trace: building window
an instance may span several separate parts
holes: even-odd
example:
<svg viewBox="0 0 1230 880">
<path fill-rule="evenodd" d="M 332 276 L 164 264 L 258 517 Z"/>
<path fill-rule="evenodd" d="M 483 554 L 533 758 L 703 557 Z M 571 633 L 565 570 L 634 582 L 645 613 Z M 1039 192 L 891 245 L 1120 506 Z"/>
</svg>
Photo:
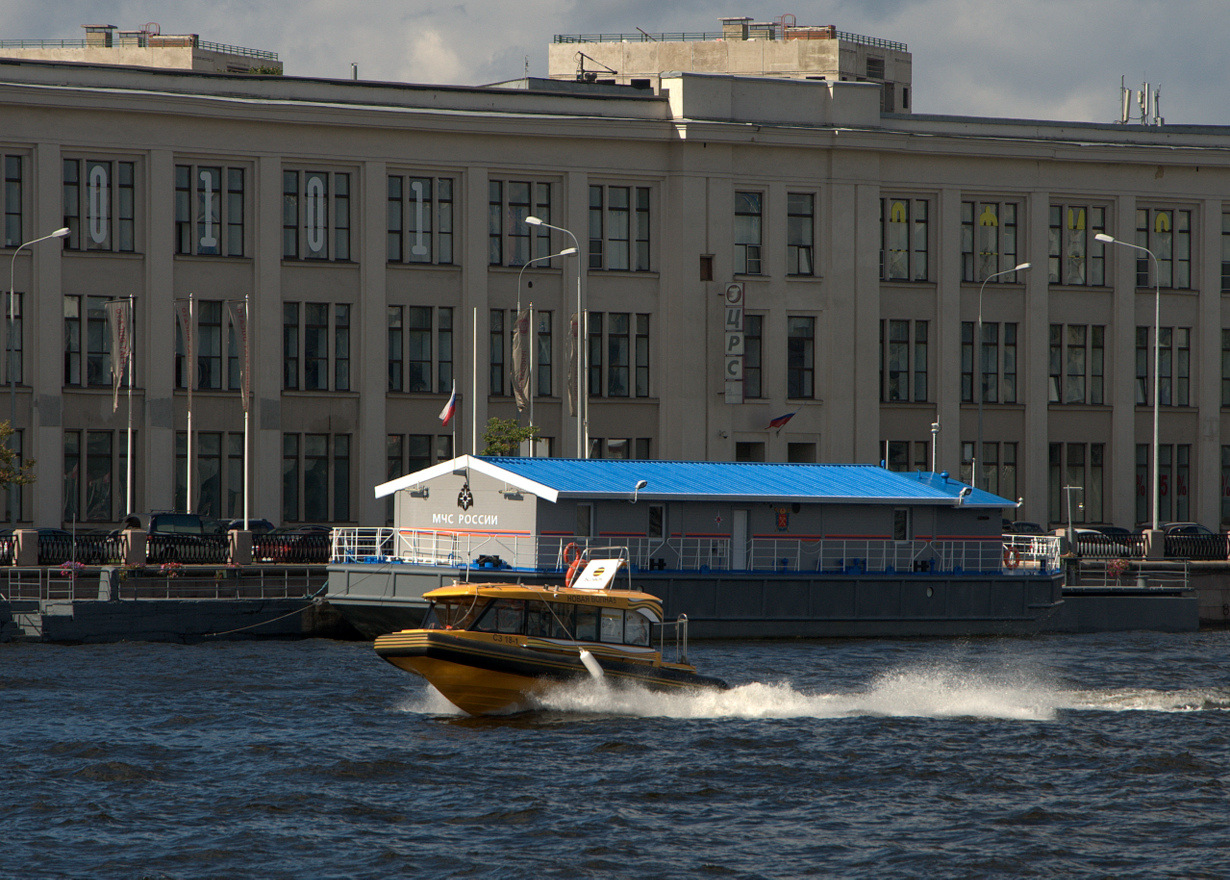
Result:
<svg viewBox="0 0 1230 880">
<path fill-rule="evenodd" d="M 763 315 L 750 315 L 745 312 L 744 317 L 743 395 L 744 399 L 758 399 L 763 397 Z"/>
<path fill-rule="evenodd" d="M 762 192 L 735 192 L 734 240 L 735 246 L 733 271 L 737 275 L 743 274 L 758 275 L 762 274 L 761 252 L 762 240 Z"/>
<path fill-rule="evenodd" d="M 505 344 L 504 313 L 503 309 L 491 309 L 489 320 L 489 393 L 494 396 L 508 396 L 508 387 L 505 383 Z"/>
<path fill-rule="evenodd" d="M 8 248 L 18 248 L 25 240 L 23 236 L 23 156 L 3 155 L 4 186 L 0 198 L 3 204 L 4 226 L 4 246 Z"/>
<path fill-rule="evenodd" d="M 123 484 L 124 476 L 115 479 L 114 440 L 112 431 L 65 431 L 63 435 L 64 470 L 63 522 L 68 523 L 80 521 L 104 522 L 113 520 L 113 486 Z"/>
<path fill-rule="evenodd" d="M 892 471 L 902 472 L 913 471 L 925 471 L 930 469 L 930 441 L 886 441 L 887 453 L 887 468 Z"/>
<path fill-rule="evenodd" d="M 1002 323 L 984 322 L 978 367 L 975 371 L 973 341 L 977 326 L 977 322 L 962 322 L 961 385 L 962 402 L 1007 403 L 1017 403 L 1017 324 L 1013 322 Z M 981 377 L 981 398 L 974 395 L 975 372 Z"/>
<path fill-rule="evenodd" d="M 334 391 L 350 391 L 350 305 L 343 304 L 287 302 L 283 304 L 284 323 L 283 330 L 283 390 Z M 302 326 L 299 320 L 302 308 Z M 330 376 L 334 382 L 330 388 Z"/>
<path fill-rule="evenodd" d="M 1101 325 L 1073 325 L 1051 324 L 1049 334 L 1049 402 L 1057 404 L 1080 404 L 1101 405 L 1105 403 L 1104 375 L 1105 369 L 1105 327 Z"/>
<path fill-rule="evenodd" d="M 650 393 L 649 370 L 649 350 L 650 346 L 649 331 L 650 314 L 638 313 L 635 317 L 635 374 L 634 393 L 636 397 L 648 397 Z"/>
<path fill-rule="evenodd" d="M 611 313 L 590 312 L 588 316 L 589 395 L 601 397 L 649 397 L 650 380 L 648 355 L 650 345 L 649 314 Z"/>
<path fill-rule="evenodd" d="M 351 483 L 350 434 L 283 434 L 283 470 L 282 513 L 284 521 L 321 523 L 349 521 Z"/>
<path fill-rule="evenodd" d="M 737 441 L 735 445 L 735 462 L 765 462 L 765 444 L 761 441 Z"/>
<path fill-rule="evenodd" d="M 453 349 L 452 308 L 417 306 L 389 306 L 388 311 L 388 334 L 389 390 L 422 393 L 449 393 L 453 377 Z"/>
<path fill-rule="evenodd" d="M 1191 211 L 1143 208 L 1136 211 L 1136 245 L 1150 249 L 1157 261 L 1157 278 L 1153 278 L 1153 269 L 1148 254 L 1137 252 L 1136 287 L 1144 288 L 1156 286 L 1175 289 L 1191 289 Z"/>
<path fill-rule="evenodd" d="M 1170 521 L 1189 521 L 1191 517 L 1190 490 L 1191 445 L 1186 444 L 1160 444 L 1158 448 L 1158 521 L 1162 523 Z M 1152 523 L 1153 519 L 1151 502 L 1152 492 L 1151 465 L 1152 447 L 1148 444 L 1136 444 L 1136 518 L 1139 523 Z"/>
<path fill-rule="evenodd" d="M 789 316 L 787 320 L 787 397 L 791 399 L 808 399 L 814 397 L 815 341 L 815 319 L 811 317 Z"/>
<path fill-rule="evenodd" d="M 1230 212 L 1222 212 L 1221 254 L 1221 293 L 1230 292 Z"/>
<path fill-rule="evenodd" d="M 453 264 L 453 178 L 444 178 L 389 175 L 388 180 L 388 262 L 448 265 Z"/>
<path fill-rule="evenodd" d="M 924 282 L 929 279 L 928 243 L 929 235 L 929 201 L 925 199 L 886 198 L 881 200 L 881 276 L 883 280 L 892 280 Z"/>
<path fill-rule="evenodd" d="M 536 381 L 538 396 L 549 397 L 552 393 L 552 311 L 538 311 L 536 319 L 538 329 L 535 347 L 537 376 Z"/>
<path fill-rule="evenodd" d="M 1017 468 L 1016 464 L 1017 446 L 1015 442 L 994 442 L 984 441 L 982 445 L 982 454 L 978 462 L 979 477 L 978 486 L 994 494 L 1011 499 L 1016 497 L 1017 489 Z M 972 457 L 976 442 L 966 441 L 962 443 L 961 481 L 973 484 L 973 464 Z"/>
<path fill-rule="evenodd" d="M 1230 446 L 1225 445 L 1221 447 L 1221 466 L 1220 523 L 1222 530 L 1230 529 Z"/>
<path fill-rule="evenodd" d="M 589 268 L 600 270 L 635 271 L 649 271 L 650 188 L 641 187 L 592 185 L 589 188 Z"/>
<path fill-rule="evenodd" d="M 1190 352 L 1190 328 L 1162 327 L 1158 336 L 1159 350 L 1155 353 L 1151 337 L 1152 328 L 1137 326 L 1136 331 L 1136 405 L 1151 405 L 1151 393 L 1155 355 L 1159 361 L 1158 384 L 1160 406 L 1190 406 L 1191 357 Z"/>
<path fill-rule="evenodd" d="M 110 338 L 105 309 L 106 297 L 95 297 L 65 296 L 64 301 L 65 362 L 64 384 L 68 386 L 108 386 L 112 384 L 110 357 Z"/>
<path fill-rule="evenodd" d="M 244 256 L 245 169 L 219 166 L 177 165 L 175 169 L 175 229 L 177 254 Z"/>
<path fill-rule="evenodd" d="M 1221 407 L 1230 407 L 1230 330 L 1224 329 L 1221 332 L 1222 345 L 1221 360 Z"/>
<path fill-rule="evenodd" d="M 1048 513 L 1049 523 L 1104 523 L 1104 469 L 1105 445 L 1101 443 L 1049 443 Z M 1064 487 L 1080 487 L 1069 490 Z"/>
<path fill-rule="evenodd" d="M 1051 205 L 1049 211 L 1049 241 L 1048 279 L 1050 284 L 1073 286 L 1105 286 L 1105 246 L 1094 237 L 1106 231 L 1106 208 L 1099 206 L 1075 205 Z"/>
<path fill-rule="evenodd" d="M 9 357 L 8 369 L 4 374 L 6 383 L 24 384 L 24 372 L 23 368 L 24 350 L 23 338 L 24 334 L 23 312 L 24 294 L 12 291 L 9 296 L 3 297 L 3 312 L 0 317 L 5 323 L 4 335 L 8 338 L 7 349 Z M 73 339 L 66 339 L 66 360 L 68 356 L 68 348 L 75 344 Z M 74 341 L 78 347 L 77 356 L 79 361 L 80 347 L 80 340 Z"/>
<path fill-rule="evenodd" d="M 533 227 L 525 223 L 525 217 L 533 215 L 547 223 L 551 223 L 552 187 L 550 183 L 530 181 L 513 181 L 491 180 L 488 185 L 489 197 L 488 219 L 489 265 L 523 266 L 533 257 L 551 255 L 550 234 L 551 230 L 543 226 Z"/>
<path fill-rule="evenodd" d="M 810 276 L 814 274 L 814 195 L 809 193 L 788 193 L 787 200 L 787 274 L 795 276 Z"/>
<path fill-rule="evenodd" d="M 962 264 L 963 282 L 980 282 L 988 279 L 992 283 L 1017 281 L 1015 273 L 992 278 L 996 273 L 1013 269 L 1018 263 L 1018 232 L 1017 225 L 1018 205 L 1012 202 L 963 202 L 961 207 L 962 215 Z"/>
<path fill-rule="evenodd" d="M 924 402 L 928 400 L 928 321 L 881 320 L 881 400 L 887 402 L 909 401 Z"/>
<path fill-rule="evenodd" d="M 350 174 L 342 172 L 289 170 L 283 172 L 283 259 L 347 261 L 351 260 Z"/>
<path fill-rule="evenodd" d="M 65 159 L 63 163 L 63 178 L 64 224 L 70 231 L 64 242 L 65 249 L 131 252 L 135 249 L 135 162 L 83 159 Z"/>
</svg>

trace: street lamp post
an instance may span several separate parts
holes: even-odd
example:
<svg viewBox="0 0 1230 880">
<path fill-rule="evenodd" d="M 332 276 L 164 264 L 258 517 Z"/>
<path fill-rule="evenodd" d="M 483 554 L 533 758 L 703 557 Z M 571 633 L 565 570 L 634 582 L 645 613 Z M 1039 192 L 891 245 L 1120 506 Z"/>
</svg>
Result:
<svg viewBox="0 0 1230 880">
<path fill-rule="evenodd" d="M 979 294 L 978 318 L 972 360 L 972 365 L 975 373 L 974 380 L 978 386 L 977 439 L 972 458 L 972 483 L 975 488 L 979 488 L 979 465 L 983 440 L 983 405 L 985 396 L 984 371 L 981 363 L 983 327 L 983 295 L 987 282 L 995 278 L 1032 268 L 1030 261 L 1017 264 L 1013 269 L 1001 271 L 988 276 L 982 283 Z"/>
<path fill-rule="evenodd" d="M 15 318 L 15 266 L 17 255 L 22 249 L 50 239 L 62 238 L 68 235 L 70 231 L 66 226 L 46 235 L 20 244 L 13 252 L 10 269 L 10 281 L 5 348 L 5 370 L 10 392 L 10 428 L 16 431 L 16 408 L 15 379 L 12 358 L 12 344 L 14 340 Z M 15 506 L 13 496 L 17 484 L 9 484 L 9 520 L 12 521 L 15 516 Z"/>
<path fill-rule="evenodd" d="M 1152 528 L 1156 531 L 1160 526 L 1159 424 L 1160 386 L 1160 283 L 1157 256 L 1146 247 L 1119 240 L 1105 233 L 1096 233 L 1095 240 L 1105 243 L 1116 244 L 1144 252 L 1153 260 L 1155 288 L 1155 314 L 1154 337 L 1152 455 Z"/>
<path fill-rule="evenodd" d="M 580 259 L 579 243 L 575 235 L 568 229 L 550 224 L 535 216 L 526 216 L 524 223 L 533 226 L 540 226 L 562 232 L 572 240 L 574 249 L 578 255 L 577 282 L 577 350 L 576 354 L 577 374 L 577 444 L 579 458 L 588 459 L 587 407 L 588 397 L 586 390 L 588 378 L 585 371 L 586 360 L 584 354 L 588 342 L 582 288 L 583 269 Z"/>
<path fill-rule="evenodd" d="M 527 261 L 518 272 L 516 310 L 516 320 L 520 322 L 521 306 L 521 284 L 522 276 L 526 268 L 537 262 L 546 261 L 559 257 L 578 254 L 575 247 L 569 247 L 555 254 L 533 258 Z M 529 413 L 529 426 L 533 427 L 533 403 L 535 392 L 533 385 L 533 364 L 536 353 L 531 345 L 529 368 L 530 385 L 528 397 Z M 537 442 L 531 438 L 530 443 L 530 457 L 535 457 Z M 532 313 L 531 315 L 531 339 L 537 339 L 532 327 Z M 532 300 L 530 304 L 532 310 Z"/>
</svg>

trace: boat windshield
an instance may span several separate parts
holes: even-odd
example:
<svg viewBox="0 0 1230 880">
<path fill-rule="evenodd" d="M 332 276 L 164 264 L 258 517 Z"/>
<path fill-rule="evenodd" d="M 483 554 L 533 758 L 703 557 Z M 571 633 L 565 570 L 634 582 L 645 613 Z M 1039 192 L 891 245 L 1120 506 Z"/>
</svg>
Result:
<svg viewBox="0 0 1230 880">
<path fill-rule="evenodd" d="M 433 601 L 426 612 L 421 629 L 468 629 L 478 615 L 477 613 L 481 607 L 473 597 L 466 597 L 459 599 Z"/>
</svg>

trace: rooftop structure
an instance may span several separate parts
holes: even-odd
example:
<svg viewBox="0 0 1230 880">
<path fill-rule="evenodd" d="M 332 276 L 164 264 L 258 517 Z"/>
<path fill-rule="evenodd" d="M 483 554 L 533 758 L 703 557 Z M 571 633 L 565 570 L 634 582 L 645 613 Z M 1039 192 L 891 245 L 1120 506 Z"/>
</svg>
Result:
<svg viewBox="0 0 1230 880">
<path fill-rule="evenodd" d="M 594 82 L 607 82 L 658 90 L 663 73 L 692 72 L 795 79 L 870 82 L 882 85 L 881 110 L 889 113 L 910 111 L 911 57 L 904 43 L 843 32 L 832 26 L 798 26 L 793 15 L 785 15 L 772 22 L 756 22 L 749 17 L 723 18 L 721 32 L 651 34 L 639 29 L 636 33 L 556 35 L 549 51 L 549 78 Z"/>
<path fill-rule="evenodd" d="M 84 24 L 85 38 L 80 40 L 32 39 L 0 40 L 0 58 L 69 62 L 186 70 L 200 72 L 248 74 L 253 73 L 282 74 L 282 65 L 276 52 L 227 45 L 201 40 L 197 34 L 162 35 L 158 23 L 148 23 L 136 30 L 121 30 L 111 24 Z"/>
</svg>

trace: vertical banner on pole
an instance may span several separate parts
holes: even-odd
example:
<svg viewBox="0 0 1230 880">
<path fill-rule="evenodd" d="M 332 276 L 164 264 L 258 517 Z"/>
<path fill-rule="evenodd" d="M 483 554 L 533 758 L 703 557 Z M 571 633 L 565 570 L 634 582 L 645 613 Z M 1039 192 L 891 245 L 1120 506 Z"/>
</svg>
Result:
<svg viewBox="0 0 1230 880">
<path fill-rule="evenodd" d="M 517 314 L 513 332 L 513 390 L 518 411 L 522 411 L 528 406 L 531 392 L 530 385 L 530 373 L 532 358 L 531 341 L 531 326 L 530 309 L 525 309 Z"/>
<path fill-rule="evenodd" d="M 249 411 L 250 384 L 249 355 L 250 357 L 247 314 L 247 301 L 230 301 L 228 305 L 231 323 L 235 330 L 242 352 L 241 392 L 243 408 L 245 413 Z"/>
<path fill-rule="evenodd" d="M 118 300 L 105 303 L 105 312 L 109 326 L 111 341 L 111 366 L 113 389 L 113 413 L 118 410 L 118 396 L 125 372 L 130 368 L 132 359 L 132 347 L 131 330 L 132 324 L 131 305 L 130 301 Z"/>
</svg>

